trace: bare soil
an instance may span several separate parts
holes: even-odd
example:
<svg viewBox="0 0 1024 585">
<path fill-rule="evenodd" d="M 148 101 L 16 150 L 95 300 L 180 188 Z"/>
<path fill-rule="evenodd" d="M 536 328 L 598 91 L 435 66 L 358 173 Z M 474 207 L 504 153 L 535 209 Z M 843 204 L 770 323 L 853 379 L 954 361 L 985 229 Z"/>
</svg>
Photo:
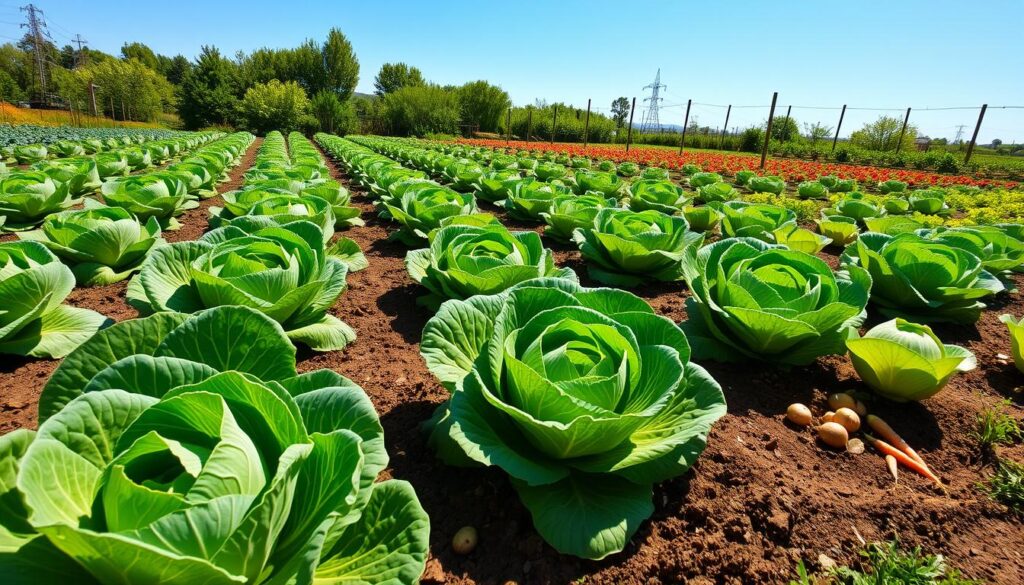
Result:
<svg viewBox="0 0 1024 585">
<path fill-rule="evenodd" d="M 394 226 L 378 220 L 369 198 L 333 168 L 350 190 L 368 225 L 349 229 L 342 234 L 358 242 L 369 259 L 369 268 L 349 276 L 349 288 L 332 311 L 357 330 L 358 339 L 344 351 L 321 354 L 300 350 L 300 370 L 331 368 L 351 378 L 365 389 L 382 417 L 391 464 L 383 475 L 411 481 L 432 521 L 431 552 L 423 582 L 456 584 L 561 583 L 655 584 L 660 583 L 787 583 L 802 558 L 813 571 L 828 559 L 853 564 L 862 542 L 898 537 L 907 545 L 946 555 L 949 563 L 970 577 L 1008 584 L 1024 583 L 1024 523 L 975 489 L 990 471 L 990 461 L 981 456 L 973 435 L 977 413 L 1009 397 L 1013 415 L 1022 417 L 1024 376 L 1011 363 L 1007 328 L 997 321 L 1000 313 L 1024 314 L 1024 297 L 1006 295 L 985 312 L 976 327 L 938 326 L 935 331 L 945 342 L 965 345 L 978 356 L 979 369 L 952 380 L 945 390 L 926 402 L 904 405 L 876 399 L 868 405 L 913 444 L 948 486 L 947 494 L 906 470 L 895 486 L 881 457 L 871 451 L 858 455 L 828 450 L 815 440 L 813 433 L 784 423 L 786 405 L 798 401 L 823 414 L 828 393 L 863 389 L 847 357 L 835 356 L 787 371 L 753 363 L 733 364 L 703 363 L 723 386 L 730 408 L 710 434 L 707 450 L 688 474 L 655 487 L 655 511 L 623 552 L 597 563 L 560 555 L 541 540 L 505 476 L 499 470 L 447 468 L 434 457 L 418 427 L 448 395 L 427 370 L 418 352 L 420 333 L 430 315 L 414 303 L 420 291 L 404 270 L 405 246 L 385 239 Z M 12 358 L 0 357 L 0 431 L 36 426 L 35 400 L 57 361 Z M 123 302 L 123 285 L 76 291 L 68 302 L 100 311 L 116 319 L 135 316 Z M 634 290 L 660 313 L 678 321 L 686 319 L 683 284 L 657 284 Z M 454 533 L 464 525 L 476 526 L 481 539 L 470 555 L 457 555 L 449 544 Z M 560 263 L 573 267 L 588 285 L 585 266 L 574 249 L 548 241 Z M 197 210 L 182 217 L 181 238 L 198 237 L 206 227 L 206 217 Z M 1004 454 L 1024 460 L 1024 448 L 1015 446 Z M 513 227 L 539 230 L 538 226 L 508 221 Z M 233 176 L 240 177 L 257 145 Z"/>
</svg>

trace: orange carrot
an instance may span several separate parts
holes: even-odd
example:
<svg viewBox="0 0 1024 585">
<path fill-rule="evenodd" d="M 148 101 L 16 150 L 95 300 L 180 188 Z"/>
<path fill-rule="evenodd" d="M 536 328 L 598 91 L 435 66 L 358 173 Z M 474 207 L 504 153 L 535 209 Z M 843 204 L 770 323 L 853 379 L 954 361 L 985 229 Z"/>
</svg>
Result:
<svg viewBox="0 0 1024 585">
<path fill-rule="evenodd" d="M 918 453 L 913 449 L 883 420 L 877 416 L 868 414 L 867 419 L 867 423 L 880 437 L 902 451 L 911 458 L 930 471 L 927 465 Z"/>
<path fill-rule="evenodd" d="M 865 434 L 865 438 L 877 449 L 883 454 L 892 456 L 902 465 L 931 480 L 944 489 L 944 487 L 940 479 L 925 466 L 913 459 L 908 455 L 884 441 Z"/>
</svg>

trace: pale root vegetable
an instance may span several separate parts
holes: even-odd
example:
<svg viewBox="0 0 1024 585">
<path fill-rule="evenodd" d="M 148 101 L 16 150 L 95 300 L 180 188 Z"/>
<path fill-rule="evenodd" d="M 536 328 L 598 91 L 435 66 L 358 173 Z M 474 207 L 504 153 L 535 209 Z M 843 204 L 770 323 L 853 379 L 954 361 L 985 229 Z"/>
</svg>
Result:
<svg viewBox="0 0 1024 585">
<path fill-rule="evenodd" d="M 896 457 L 892 455 L 887 454 L 885 458 L 889 471 L 894 479 L 894 484 L 898 483 L 898 465 Z"/>
<path fill-rule="evenodd" d="M 819 436 L 824 443 L 829 446 L 837 449 L 846 447 L 849 438 L 847 430 L 841 425 L 835 422 L 825 422 L 817 428 Z"/>
<path fill-rule="evenodd" d="M 830 408 L 834 411 L 843 408 L 848 408 L 853 409 L 856 403 L 856 399 L 848 393 L 836 393 L 828 396 L 828 403 Z"/>
<path fill-rule="evenodd" d="M 835 414 L 833 411 L 827 411 L 821 418 L 821 419 L 823 423 L 832 422 Z"/>
<path fill-rule="evenodd" d="M 859 439 L 855 438 L 849 440 L 846 447 L 848 452 L 852 454 L 861 454 L 865 451 L 865 447 L 864 443 Z"/>
<path fill-rule="evenodd" d="M 452 542 L 452 548 L 457 554 L 466 555 L 473 551 L 477 543 L 478 539 L 477 530 L 471 526 L 464 526 L 457 531 L 453 537 Z"/>
<path fill-rule="evenodd" d="M 789 421 L 797 425 L 804 427 L 809 426 L 812 420 L 812 413 L 808 407 L 799 403 L 795 403 L 788 406 L 786 416 Z"/>
<path fill-rule="evenodd" d="M 832 421 L 837 423 L 844 427 L 849 433 L 855 432 L 860 429 L 861 423 L 860 418 L 854 410 L 845 407 L 836 410 Z"/>
</svg>

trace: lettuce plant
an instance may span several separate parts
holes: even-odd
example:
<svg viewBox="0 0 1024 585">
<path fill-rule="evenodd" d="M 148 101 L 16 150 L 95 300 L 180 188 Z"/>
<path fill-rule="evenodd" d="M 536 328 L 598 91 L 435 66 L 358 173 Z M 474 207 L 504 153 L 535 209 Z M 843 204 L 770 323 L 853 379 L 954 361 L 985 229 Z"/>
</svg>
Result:
<svg viewBox="0 0 1024 585">
<path fill-rule="evenodd" d="M 333 235 L 336 221 L 332 205 L 325 200 L 312 195 L 300 195 L 279 189 L 264 189 L 258 187 L 251 189 L 245 189 L 224 194 L 225 208 L 210 206 L 210 226 L 219 227 L 228 224 L 237 217 L 256 216 L 263 216 L 271 218 L 278 224 L 283 225 L 297 221 L 313 222 L 321 230 L 324 242 L 329 242 Z"/>
<path fill-rule="evenodd" d="M 701 167 L 695 164 L 691 163 L 687 163 L 681 166 L 680 170 L 682 174 L 688 177 L 693 175 L 702 171 Z"/>
<path fill-rule="evenodd" d="M 886 213 L 892 215 L 903 215 L 910 212 L 910 204 L 908 200 L 900 197 L 886 197 L 882 203 L 882 205 Z"/>
<path fill-rule="evenodd" d="M 829 238 L 793 224 L 788 224 L 773 231 L 772 234 L 776 243 L 783 245 L 792 250 L 798 251 L 810 254 L 816 254 L 822 250 L 833 241 Z"/>
<path fill-rule="evenodd" d="M 886 317 L 900 317 L 916 322 L 950 322 L 962 324 L 972 324 L 978 320 L 985 305 L 981 300 L 1004 291 L 1005 287 L 998 279 L 986 270 L 978 257 L 965 250 L 940 242 L 928 240 L 912 233 L 890 236 L 878 233 L 866 233 L 860 235 L 856 243 L 846 248 L 840 262 L 845 266 L 860 266 L 870 273 L 874 281 L 871 300 Z"/>
<path fill-rule="evenodd" d="M 502 293 L 446 302 L 425 327 L 420 350 L 428 367 L 453 394 L 430 422 L 430 442 L 448 464 L 496 466 L 508 474 L 541 537 L 561 553 L 597 560 L 622 550 L 641 523 L 653 513 L 652 485 L 685 473 L 703 450 L 711 425 L 727 411 L 721 388 L 707 372 L 689 360 L 689 343 L 677 326 L 634 295 L 615 289 L 586 289 L 564 279 L 530 280 Z"/>
<path fill-rule="evenodd" d="M 30 229 L 40 224 L 47 215 L 64 210 L 72 206 L 76 201 L 70 196 L 67 183 L 56 182 L 44 173 L 36 171 L 29 172 L 14 172 L 0 178 L 0 229 L 7 231 L 14 231 Z"/>
<path fill-rule="evenodd" d="M 327 312 L 346 289 L 347 264 L 324 248 L 321 230 L 311 222 L 297 221 L 281 226 L 273 226 L 247 231 L 238 226 L 230 225 L 205 234 L 200 240 L 173 243 L 153 251 L 129 286 L 127 295 L 129 302 L 144 314 L 161 311 L 192 313 L 208 308 L 230 304 L 246 306 L 263 312 L 282 325 L 290 339 L 319 351 L 342 349 L 355 338 L 355 332 L 346 324 Z"/>
<path fill-rule="evenodd" d="M 845 246 L 855 241 L 859 233 L 859 226 L 855 219 L 840 215 L 824 215 L 820 218 L 815 220 L 819 231 L 822 235 L 828 238 L 834 243 L 839 246 Z"/>
<path fill-rule="evenodd" d="M 670 179 L 670 174 L 668 169 L 657 167 L 645 167 L 638 178 L 648 180 L 666 181 Z"/>
<path fill-rule="evenodd" d="M 478 199 L 492 203 L 500 201 L 504 199 L 508 196 L 509 190 L 506 185 L 510 182 L 516 181 L 522 179 L 517 171 L 513 169 L 507 169 L 505 170 L 496 170 L 485 173 L 478 178 L 476 182 L 474 194 Z"/>
<path fill-rule="evenodd" d="M 683 208 L 682 214 L 689 224 L 691 230 L 702 233 L 714 231 L 719 224 L 724 214 L 711 207 L 705 205 L 700 207 L 688 206 Z"/>
<path fill-rule="evenodd" d="M 828 197 L 829 191 L 822 183 L 814 181 L 807 181 L 799 184 L 797 190 L 798 197 L 802 199 L 824 199 Z"/>
<path fill-rule="evenodd" d="M 36 357 L 57 358 L 65 356 L 101 328 L 109 324 L 110 320 L 97 312 L 61 304 L 74 288 L 75 276 L 55 255 L 39 242 L 20 241 L 0 243 L 0 347 L 0 354 L 11 354 Z"/>
<path fill-rule="evenodd" d="M 164 230 L 179 230 L 180 225 L 175 218 L 187 210 L 198 207 L 199 203 L 188 192 L 188 181 L 178 173 L 157 171 L 140 175 L 129 176 L 104 183 L 101 189 L 103 201 L 110 206 L 121 207 L 136 216 L 143 222 L 152 217 L 157 219 Z"/>
<path fill-rule="evenodd" d="M 580 171 L 575 174 L 576 192 L 579 194 L 585 194 L 588 192 L 595 192 L 606 197 L 617 197 L 624 184 L 617 174 L 608 172 L 590 171 Z"/>
<path fill-rule="evenodd" d="M 443 219 L 456 216 L 475 213 L 477 209 L 475 200 L 471 194 L 460 193 L 443 187 L 431 186 L 426 188 L 406 192 L 390 202 L 385 202 L 384 206 L 390 217 L 403 226 L 391 236 L 408 245 L 419 245 L 426 241 L 430 231 L 440 226 Z"/>
<path fill-rule="evenodd" d="M 98 170 L 96 161 L 90 158 L 79 158 L 77 159 L 62 159 L 38 163 L 33 166 L 34 170 L 43 172 L 57 182 L 67 184 L 69 196 L 80 197 L 97 191 L 100 187 L 102 182 Z"/>
<path fill-rule="evenodd" d="M 704 203 L 727 201 L 737 199 L 740 195 L 739 191 L 729 184 L 725 182 L 717 182 L 706 185 L 704 185 L 697 189 L 696 199 Z"/>
<path fill-rule="evenodd" d="M 729 237 L 754 237 L 772 243 L 775 239 L 773 233 L 777 229 L 796 224 L 796 215 L 794 211 L 778 206 L 767 204 L 757 204 L 740 201 L 729 201 L 709 204 L 716 210 L 723 214 L 721 225 L 723 234 Z"/>
<path fill-rule="evenodd" d="M 1007 325 L 1011 341 L 1011 351 L 1016 368 L 1024 374 L 1024 318 L 1018 320 L 1009 314 L 1004 314 L 999 317 L 1000 321 Z"/>
<path fill-rule="evenodd" d="M 921 189 L 910 192 L 907 196 L 908 205 L 911 212 L 929 215 L 940 215 L 945 216 L 950 214 L 951 210 L 945 202 L 945 191 L 938 189 Z"/>
<path fill-rule="evenodd" d="M 40 399 L 39 431 L 19 430 L 1 437 L 0 529 L 7 534 L 0 560 L 8 583 L 257 584 L 349 582 L 415 584 L 424 568 L 428 547 L 429 521 L 409 483 L 394 480 L 374 483 L 388 463 L 382 428 L 372 404 L 360 387 L 329 369 L 297 374 L 294 349 L 276 322 L 251 309 L 228 305 L 191 316 L 172 313 L 125 321 L 99 333 L 70 355 L 53 374 Z"/>
<path fill-rule="evenodd" d="M 123 209 L 105 206 L 87 201 L 86 209 L 52 214 L 42 224 L 41 229 L 19 233 L 19 239 L 37 241 L 44 245 L 70 267 L 78 284 L 85 286 L 94 286 L 111 284 L 125 279 L 140 268 L 150 250 L 164 244 L 158 223 L 154 217 L 143 223 Z"/>
<path fill-rule="evenodd" d="M 184 161 L 168 166 L 167 170 L 178 174 L 187 179 L 187 188 L 188 192 L 202 199 L 207 199 L 213 197 L 217 194 L 217 177 L 211 170 L 210 166 L 202 164 L 198 162 L 186 162 Z"/>
<path fill-rule="evenodd" d="M 670 215 L 678 214 L 690 199 L 681 187 L 670 181 L 646 180 L 641 179 L 632 182 L 628 187 L 629 197 L 629 209 L 636 211 L 656 210 Z"/>
<path fill-rule="evenodd" d="M 30 144 L 26 145 L 16 145 L 13 149 L 13 155 L 18 164 L 33 164 L 46 159 L 49 153 L 47 147 L 41 144 Z"/>
<path fill-rule="evenodd" d="M 769 193 L 777 195 L 781 194 L 785 189 L 785 183 L 781 178 L 773 176 L 756 176 L 749 179 L 746 186 L 756 193 Z"/>
<path fill-rule="evenodd" d="M 695 189 L 716 183 L 722 182 L 722 176 L 720 174 L 711 172 L 698 172 L 689 176 L 688 182 L 691 187 Z"/>
<path fill-rule="evenodd" d="M 616 200 L 612 198 L 607 198 L 597 195 L 559 195 L 553 199 L 548 210 L 539 214 L 547 225 L 544 234 L 557 241 L 564 242 L 571 241 L 574 231 L 578 228 L 587 228 L 593 224 L 593 220 L 601 209 L 616 206 Z"/>
<path fill-rule="evenodd" d="M 655 280 L 670 282 L 682 279 L 681 268 L 683 257 L 702 244 L 704 236 L 689 230 L 685 219 L 678 216 L 671 216 L 655 211 L 638 212 L 615 208 L 599 210 L 591 227 L 576 229 L 573 239 L 580 249 L 582 257 L 588 262 L 588 274 L 596 281 L 613 286 L 636 286 L 646 281 Z"/>
<path fill-rule="evenodd" d="M 754 171 L 746 170 L 740 170 L 735 173 L 734 177 L 734 181 L 735 185 L 740 186 L 747 186 L 749 182 L 752 178 L 756 177 L 757 175 Z"/>
<path fill-rule="evenodd" d="M 536 232 L 511 232 L 499 223 L 481 226 L 463 225 L 448 225 L 433 231 L 429 236 L 429 247 L 408 252 L 404 262 L 412 279 L 426 288 L 430 293 L 419 299 L 419 303 L 435 310 L 447 299 L 463 299 L 479 294 L 496 294 L 526 280 L 548 276 L 576 280 L 576 274 L 569 268 L 560 269 L 555 266 L 552 252 L 544 247 L 539 236 Z"/>
<path fill-rule="evenodd" d="M 895 193 L 903 193 L 907 188 L 907 183 L 896 180 L 888 180 L 881 182 L 879 182 L 877 186 L 880 193 L 884 194 Z"/>
<path fill-rule="evenodd" d="M 825 210 L 825 213 L 829 215 L 839 215 L 848 217 L 863 223 L 868 219 L 873 218 L 882 217 L 887 213 L 883 206 L 865 197 L 862 193 L 854 192 L 844 196 L 836 202 L 833 208 Z"/>
<path fill-rule="evenodd" d="M 730 238 L 706 246 L 687 259 L 684 268 L 687 282 L 692 294 L 687 301 L 688 320 L 681 325 L 693 344 L 695 358 L 731 361 L 752 358 L 785 365 L 802 365 L 812 363 L 818 356 L 845 353 L 844 342 L 851 330 L 863 323 L 872 282 L 866 271 L 856 265 L 834 273 L 824 261 L 807 253 L 785 249 L 753 238 Z"/>
<path fill-rule="evenodd" d="M 114 177 L 120 177 L 127 176 L 130 170 L 128 166 L 127 159 L 123 153 L 117 152 L 107 152 L 98 154 L 93 157 L 96 162 L 98 174 L 103 181 Z"/>
<path fill-rule="evenodd" d="M 619 164 L 616 171 L 619 176 L 626 177 L 634 177 L 640 173 L 640 167 L 636 163 L 627 161 Z"/>
<path fill-rule="evenodd" d="M 953 345 L 944 345 L 928 326 L 912 323 L 899 317 L 873 327 L 861 337 L 855 335 L 846 342 L 854 368 L 863 381 L 877 393 L 892 400 L 900 402 L 924 400 L 938 393 L 954 374 L 969 371 L 976 367 L 976 358 L 969 350 Z"/>
<path fill-rule="evenodd" d="M 546 183 L 539 181 L 530 181 L 524 180 L 515 184 L 511 192 L 504 202 L 504 206 L 511 218 L 526 221 L 540 221 L 543 213 L 548 211 L 554 199 L 561 195 L 571 194 L 571 190 L 559 182 Z"/>
<path fill-rule="evenodd" d="M 360 209 L 352 205 L 350 191 L 335 181 L 326 181 L 302 189 L 299 194 L 303 196 L 311 196 L 318 197 L 330 204 L 335 220 L 335 226 L 361 226 L 366 224 L 360 217 Z"/>
<path fill-rule="evenodd" d="M 570 161 L 570 167 L 579 169 L 581 168 L 586 169 L 591 167 L 592 162 L 590 158 L 581 156 L 572 157 Z"/>
<path fill-rule="evenodd" d="M 470 161 L 457 161 L 447 165 L 443 171 L 443 175 L 453 189 L 462 192 L 467 192 L 472 191 L 478 179 L 484 174 L 485 170 L 480 164 Z"/>
<path fill-rule="evenodd" d="M 915 232 L 924 228 L 923 224 L 908 217 L 894 216 L 887 216 L 865 218 L 863 222 L 869 232 L 881 233 L 894 236 L 903 233 Z"/>
<path fill-rule="evenodd" d="M 543 164 L 538 164 L 534 170 L 534 173 L 537 179 L 545 182 L 556 179 L 561 179 L 565 178 L 568 172 L 565 166 L 552 163 L 541 163 Z"/>
</svg>

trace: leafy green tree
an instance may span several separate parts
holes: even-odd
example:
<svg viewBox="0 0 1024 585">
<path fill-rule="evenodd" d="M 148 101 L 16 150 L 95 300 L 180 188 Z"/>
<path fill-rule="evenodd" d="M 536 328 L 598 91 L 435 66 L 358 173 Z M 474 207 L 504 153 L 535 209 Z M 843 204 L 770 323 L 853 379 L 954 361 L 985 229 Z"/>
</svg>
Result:
<svg viewBox="0 0 1024 585">
<path fill-rule="evenodd" d="M 276 129 L 285 132 L 301 128 L 305 123 L 310 110 L 310 103 L 305 91 L 298 83 L 293 81 L 283 82 L 275 79 L 265 84 L 258 84 L 248 89 L 240 103 L 239 114 L 241 125 L 252 132 L 262 134 Z"/>
<path fill-rule="evenodd" d="M 226 124 L 233 119 L 239 98 L 239 76 L 236 64 L 222 56 L 217 48 L 205 45 L 195 65 L 184 76 L 180 93 L 181 97 L 179 113 L 187 128 L 196 129 L 215 124 Z"/>
<path fill-rule="evenodd" d="M 191 69 L 191 63 L 187 58 L 182 55 L 178 55 L 168 59 L 167 63 L 162 65 L 161 71 L 165 76 L 169 82 L 175 85 L 180 85 L 188 71 Z"/>
<path fill-rule="evenodd" d="M 323 62 L 325 70 L 325 88 L 335 92 L 341 102 L 347 101 L 354 91 L 359 79 L 359 63 L 351 44 L 342 32 L 336 28 L 331 28 L 322 50 Z"/>
<path fill-rule="evenodd" d="M 404 87 L 413 86 L 421 86 L 425 85 L 425 81 L 420 70 L 418 68 L 401 63 L 387 63 L 383 64 L 375 79 L 374 85 L 376 94 L 382 96 L 398 90 Z"/>
<path fill-rule="evenodd" d="M 772 124 L 771 139 L 783 142 L 787 142 L 799 138 L 799 126 L 794 118 L 776 115 L 773 119 Z"/>
<path fill-rule="evenodd" d="M 142 121 L 153 121 L 159 113 L 174 109 L 176 99 L 173 86 L 160 74 L 137 60 L 108 59 L 71 71 L 56 67 L 51 69 L 51 80 L 55 90 L 67 99 L 84 107 L 90 100 L 88 89 L 90 81 L 96 86 L 96 103 L 105 115 L 123 119 Z"/>
<path fill-rule="evenodd" d="M 806 137 L 813 143 L 826 139 L 831 137 L 833 128 L 817 122 L 811 124 L 804 123 L 804 132 Z"/>
<path fill-rule="evenodd" d="M 454 134 L 458 132 L 460 113 L 458 94 L 436 85 L 404 87 L 381 98 L 380 115 L 386 131 L 390 134 L 404 136 L 412 135 L 421 136 L 431 133 L 439 133 Z"/>
<path fill-rule="evenodd" d="M 151 48 L 140 42 L 124 43 L 121 49 L 121 53 L 124 59 L 128 60 L 135 59 L 147 67 L 155 71 L 160 71 L 160 64 L 157 56 Z"/>
<path fill-rule="evenodd" d="M 850 141 L 856 146 L 875 151 L 886 151 L 895 149 L 900 137 L 903 120 L 897 117 L 880 116 L 876 121 L 865 124 L 860 130 L 855 131 L 851 134 Z M 908 124 L 903 140 L 902 150 L 910 150 L 914 148 L 914 142 L 917 135 L 916 126 Z"/>
<path fill-rule="evenodd" d="M 321 49 L 315 40 L 309 39 L 298 47 L 287 52 L 285 63 L 285 75 L 277 78 L 283 81 L 294 81 L 300 84 L 308 93 L 313 94 L 327 87 L 325 65 Z"/>
<path fill-rule="evenodd" d="M 508 94 L 500 88 L 482 80 L 467 83 L 458 89 L 458 93 L 462 123 L 476 125 L 483 132 L 493 132 L 498 130 L 502 115 L 506 112 L 510 103 Z"/>
<path fill-rule="evenodd" d="M 630 101 L 625 97 L 619 97 L 614 100 L 611 105 L 612 118 L 616 123 L 616 128 L 622 128 L 625 124 L 630 108 Z"/>
<path fill-rule="evenodd" d="M 0 69 L 0 100 L 8 102 L 17 102 L 25 99 L 25 93 L 19 86 L 17 82 L 7 71 Z"/>
<path fill-rule="evenodd" d="M 310 108 L 319 125 L 320 130 L 328 133 L 342 136 L 349 133 L 357 131 L 359 122 L 352 102 L 341 102 L 333 92 L 326 90 L 321 90 L 310 101 Z"/>
</svg>

